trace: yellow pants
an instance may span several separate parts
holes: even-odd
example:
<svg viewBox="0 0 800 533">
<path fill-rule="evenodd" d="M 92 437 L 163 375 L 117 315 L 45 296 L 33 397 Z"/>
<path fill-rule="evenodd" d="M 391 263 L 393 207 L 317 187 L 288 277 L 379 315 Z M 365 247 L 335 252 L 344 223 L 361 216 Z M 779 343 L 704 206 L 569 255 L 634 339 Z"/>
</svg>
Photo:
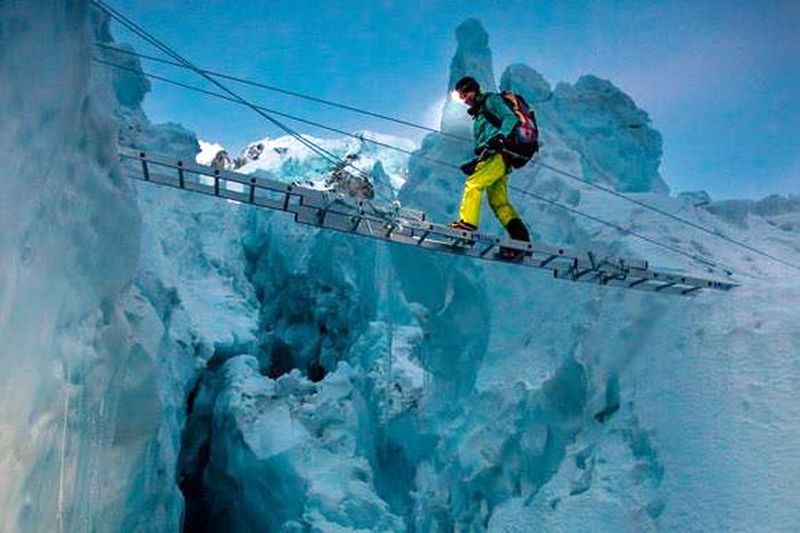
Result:
<svg viewBox="0 0 800 533">
<path fill-rule="evenodd" d="M 486 190 L 489 204 L 498 219 L 504 227 L 511 220 L 519 217 L 513 206 L 508 201 L 508 183 L 507 168 L 501 154 L 497 154 L 477 164 L 475 172 L 466 179 L 459 214 L 459 219 L 478 227 L 479 223 L 482 197 L 482 192 Z"/>
</svg>

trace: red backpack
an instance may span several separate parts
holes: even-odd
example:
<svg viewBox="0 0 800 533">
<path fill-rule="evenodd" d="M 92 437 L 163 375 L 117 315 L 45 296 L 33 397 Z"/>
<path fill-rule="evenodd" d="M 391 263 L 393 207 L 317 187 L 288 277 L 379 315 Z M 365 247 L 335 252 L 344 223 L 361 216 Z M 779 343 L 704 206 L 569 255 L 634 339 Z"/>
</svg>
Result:
<svg viewBox="0 0 800 533">
<path fill-rule="evenodd" d="M 516 115 L 519 121 L 507 138 L 507 158 L 512 167 L 517 168 L 524 167 L 538 151 L 539 147 L 538 139 L 539 133 L 534 112 L 522 96 L 511 91 L 503 91 L 500 95 L 505 103 Z M 503 120 L 484 108 L 482 112 L 487 120 L 497 129 L 501 126 Z"/>
</svg>

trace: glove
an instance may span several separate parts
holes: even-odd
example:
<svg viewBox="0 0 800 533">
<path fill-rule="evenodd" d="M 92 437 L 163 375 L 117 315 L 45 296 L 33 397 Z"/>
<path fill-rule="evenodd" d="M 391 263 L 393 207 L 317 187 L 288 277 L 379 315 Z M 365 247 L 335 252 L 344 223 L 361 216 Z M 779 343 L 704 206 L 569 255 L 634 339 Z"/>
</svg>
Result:
<svg viewBox="0 0 800 533">
<path fill-rule="evenodd" d="M 501 134 L 498 134 L 488 140 L 486 144 L 489 148 L 497 151 L 501 151 L 505 146 L 506 140 L 505 136 Z"/>
<path fill-rule="evenodd" d="M 477 164 L 479 160 L 476 158 L 465 163 L 460 166 L 461 171 L 468 176 L 472 175 L 475 171 Z"/>
</svg>

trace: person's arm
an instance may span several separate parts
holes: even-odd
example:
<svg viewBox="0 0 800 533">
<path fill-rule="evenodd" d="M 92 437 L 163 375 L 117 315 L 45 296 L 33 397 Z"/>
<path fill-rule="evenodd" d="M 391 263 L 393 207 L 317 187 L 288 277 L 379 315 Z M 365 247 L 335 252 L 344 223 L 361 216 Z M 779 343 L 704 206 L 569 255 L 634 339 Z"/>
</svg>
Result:
<svg viewBox="0 0 800 533">
<path fill-rule="evenodd" d="M 488 111 L 501 120 L 501 124 L 499 128 L 499 134 L 506 136 L 510 135 L 511 131 L 519 122 L 519 120 L 512 110 L 507 106 L 501 95 L 497 94 L 491 94 L 487 99 L 485 103 Z"/>
</svg>

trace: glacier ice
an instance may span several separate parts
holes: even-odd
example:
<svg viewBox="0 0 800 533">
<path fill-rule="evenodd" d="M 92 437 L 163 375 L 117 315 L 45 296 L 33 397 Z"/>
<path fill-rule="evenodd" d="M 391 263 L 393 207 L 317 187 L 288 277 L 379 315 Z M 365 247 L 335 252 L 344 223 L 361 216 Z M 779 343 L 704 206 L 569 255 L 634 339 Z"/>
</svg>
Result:
<svg viewBox="0 0 800 533">
<path fill-rule="evenodd" d="M 683 299 L 560 282 L 507 265 L 489 265 L 297 226 L 288 216 L 124 180 L 115 165 L 114 143 L 211 162 L 223 147 L 205 143 L 177 124 L 152 125 L 140 108 L 150 86 L 134 59 L 104 49 L 104 57 L 128 61 L 134 72 L 89 66 L 90 39 L 112 40 L 107 19 L 78 1 L 63 6 L 0 4 L 0 74 L 14 83 L 0 83 L 0 155 L 4 159 L 0 244 L 0 415 L 0 531 L 451 531 L 514 531 L 797 530 L 800 516 L 792 496 L 800 471 L 798 287 L 787 267 L 693 231 L 535 165 L 513 173 L 513 183 L 718 261 L 734 270 L 743 286 L 730 293 Z M 499 85 L 521 91 L 537 107 L 543 139 L 542 160 L 726 234 L 798 263 L 800 248 L 793 198 L 699 205 L 688 196 L 671 197 L 658 172 L 662 144 L 647 115 L 611 83 L 592 76 L 552 88 L 537 71 L 519 63 L 506 68 Z M 354 139 L 321 141 L 339 156 L 356 152 L 384 198 L 425 210 L 439 221 L 454 215 L 462 177 L 419 156 L 458 161 L 469 157 L 470 147 L 432 133 L 409 159 Z M 659 265 L 686 265 L 662 249 L 559 210 L 514 199 L 537 240 L 646 258 Z M 327 166 L 287 138 L 266 138 L 244 149 L 240 171 L 318 183 Z M 450 79 L 475 71 L 494 87 L 489 38 L 477 20 L 460 25 Z M 444 132 L 469 131 L 463 108 L 447 102 L 441 117 Z M 500 230 L 487 216 L 484 228 Z"/>
<path fill-rule="evenodd" d="M 125 312 L 129 283 L 136 269 L 142 223 L 127 181 L 114 169 L 116 125 L 110 116 L 113 94 L 90 83 L 91 30 L 86 2 L 3 2 L 0 6 L 0 86 L 2 185 L 0 189 L 0 336 L 2 340 L 0 384 L 0 513 L 3 531 L 62 531 L 83 523 L 88 530 L 112 522 L 124 514 L 143 439 L 157 430 L 160 417 L 154 388 L 156 368 L 147 343 Z M 141 408 L 118 424 L 127 403 L 141 401 Z"/>
<path fill-rule="evenodd" d="M 406 139 L 367 131 L 361 131 L 346 139 L 323 139 L 303 134 L 304 142 L 312 142 L 342 161 L 333 167 L 330 162 L 315 155 L 305 143 L 289 135 L 272 138 L 265 138 L 248 144 L 237 157 L 231 158 L 227 150 L 217 143 L 200 140 L 201 150 L 195 157 L 195 162 L 286 182 L 299 184 L 308 188 L 338 192 L 350 196 L 357 196 L 361 189 L 346 186 L 348 181 L 357 182 L 367 181 L 370 194 L 363 196 L 382 204 L 390 204 L 395 198 L 397 192 L 406 181 L 408 156 L 415 148 L 414 143 Z M 397 147 L 403 152 L 388 150 L 375 143 Z"/>
<path fill-rule="evenodd" d="M 728 200 L 711 203 L 706 207 L 709 211 L 737 225 L 746 227 L 749 215 L 757 215 L 771 224 L 788 231 L 796 231 L 800 229 L 800 195 L 791 195 L 785 196 L 776 194 L 768 196 L 758 201 L 748 200 Z"/>
<path fill-rule="evenodd" d="M 552 96 L 552 88 L 545 78 L 535 70 L 525 64 L 511 64 L 505 70 L 500 81 L 500 89 L 513 91 L 523 96 L 527 102 L 533 105 L 548 101 Z"/>
<path fill-rule="evenodd" d="M 605 181 L 610 179 L 617 189 L 626 192 L 666 192 L 668 188 L 658 173 L 662 150 L 661 135 L 651 127 L 648 115 L 634 104 L 630 97 L 614 86 L 610 81 L 588 75 L 580 78 L 574 85 L 559 83 L 553 92 L 552 107 L 558 115 L 558 127 L 561 138 L 572 148 L 582 155 L 584 178 L 594 181 Z M 546 104 L 543 110 L 548 112 L 550 106 Z"/>
</svg>

